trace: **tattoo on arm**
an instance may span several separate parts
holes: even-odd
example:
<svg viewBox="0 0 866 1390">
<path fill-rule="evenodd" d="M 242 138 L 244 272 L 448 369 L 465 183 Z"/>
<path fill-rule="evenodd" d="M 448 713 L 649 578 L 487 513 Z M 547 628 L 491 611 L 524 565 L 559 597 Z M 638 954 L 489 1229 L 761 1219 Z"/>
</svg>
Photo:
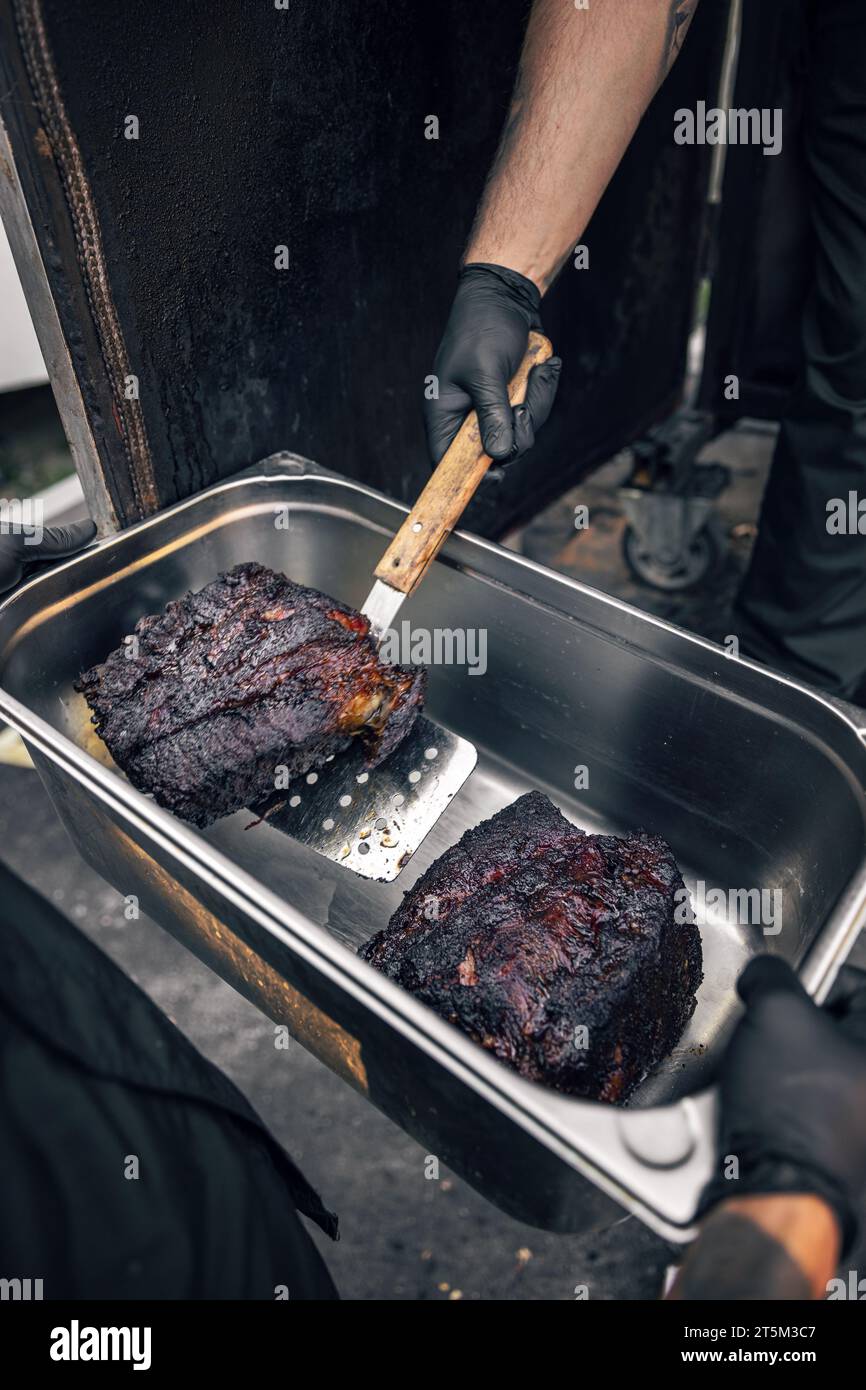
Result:
<svg viewBox="0 0 866 1390">
<path fill-rule="evenodd" d="M 698 0 L 672 0 L 669 15 L 661 66 L 660 80 L 664 79 L 679 54 L 689 26 L 697 8 Z"/>
</svg>

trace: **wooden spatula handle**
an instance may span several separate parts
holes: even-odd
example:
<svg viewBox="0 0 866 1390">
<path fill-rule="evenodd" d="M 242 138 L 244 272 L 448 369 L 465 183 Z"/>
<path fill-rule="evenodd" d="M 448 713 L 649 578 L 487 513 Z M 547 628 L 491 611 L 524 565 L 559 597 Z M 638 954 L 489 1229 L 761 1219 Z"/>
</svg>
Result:
<svg viewBox="0 0 866 1390">
<path fill-rule="evenodd" d="M 471 411 L 374 571 L 376 577 L 407 595 L 413 592 L 450 532 L 457 523 L 491 464 L 482 444 L 477 413 Z M 543 334 L 531 330 L 525 355 L 509 386 L 509 400 L 513 406 L 523 402 L 530 370 L 552 356 L 552 344 Z"/>
</svg>

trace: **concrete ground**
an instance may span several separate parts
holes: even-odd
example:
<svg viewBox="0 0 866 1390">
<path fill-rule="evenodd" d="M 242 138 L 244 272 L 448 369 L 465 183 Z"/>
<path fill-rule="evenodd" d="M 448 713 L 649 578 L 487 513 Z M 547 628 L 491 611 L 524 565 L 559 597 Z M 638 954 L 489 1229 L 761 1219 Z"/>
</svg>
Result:
<svg viewBox="0 0 866 1390">
<path fill-rule="evenodd" d="M 592 1298 L 651 1298 L 659 1291 L 669 1248 L 633 1219 L 585 1238 L 555 1236 L 524 1226 L 505 1216 L 443 1167 L 438 1181 L 424 1178 L 424 1150 L 297 1044 L 275 1053 L 272 1023 L 151 921 L 125 922 L 120 896 L 84 864 L 68 840 L 34 771 L 0 766 L 0 858 L 30 882 L 112 957 L 163 1009 L 199 1048 L 232 1078 L 341 1219 L 341 1240 L 335 1245 L 309 1225 L 344 1299 L 571 1299 L 577 1284 L 588 1284 Z"/>
<path fill-rule="evenodd" d="M 585 1284 L 592 1300 L 656 1298 L 672 1253 L 668 1246 L 631 1217 L 581 1237 L 552 1235 L 516 1223 L 443 1169 L 437 1182 L 424 1178 L 425 1151 L 298 1046 L 275 1054 L 271 1023 L 198 962 L 152 921 L 124 922 L 119 895 L 83 864 L 67 839 L 33 770 L 0 764 L 0 858 L 47 897 L 139 983 L 194 1043 L 239 1086 L 341 1219 L 342 1239 L 336 1246 L 314 1232 L 343 1297 L 351 1299 L 440 1300 L 568 1300 Z M 624 466 L 616 459 L 507 542 L 521 551 L 696 631 L 715 632 L 746 563 L 772 445 L 769 435 L 739 430 L 713 446 L 708 455 L 728 462 L 735 476 L 719 510 L 731 544 L 723 570 L 710 585 L 687 596 L 665 596 L 640 587 L 627 572 L 619 549 L 624 522 L 615 491 Z M 574 505 L 580 501 L 590 506 L 591 529 L 577 534 L 573 527 Z M 866 965 L 866 951 L 860 946 L 856 958 Z"/>
<path fill-rule="evenodd" d="M 618 455 L 551 505 L 523 529 L 506 538 L 506 544 L 537 561 L 580 580 L 677 625 L 716 639 L 747 566 L 756 532 L 756 521 L 775 442 L 775 429 L 764 424 L 747 422 L 710 443 L 699 456 L 699 461 L 723 463 L 731 478 L 715 509 L 726 541 L 726 553 L 715 575 L 694 589 L 669 594 L 646 586 L 633 576 L 623 557 L 623 537 L 627 524 L 616 491 L 630 473 L 630 455 Z M 575 530 L 575 508 L 581 504 L 589 509 L 589 527 Z"/>
</svg>

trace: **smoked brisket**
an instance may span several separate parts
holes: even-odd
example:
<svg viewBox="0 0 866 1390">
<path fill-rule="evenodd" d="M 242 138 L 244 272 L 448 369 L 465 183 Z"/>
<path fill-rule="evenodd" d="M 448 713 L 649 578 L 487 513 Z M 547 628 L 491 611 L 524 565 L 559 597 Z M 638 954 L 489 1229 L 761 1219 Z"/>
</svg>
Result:
<svg viewBox="0 0 866 1390">
<path fill-rule="evenodd" d="M 367 620 L 356 611 L 256 563 L 240 564 L 202 589 L 168 605 L 162 614 L 143 617 L 136 626 L 134 637 L 80 677 L 75 686 L 89 702 L 95 726 L 114 759 L 134 785 L 183 818 L 200 826 L 273 795 L 277 774 L 285 779 L 321 766 L 328 757 L 345 749 L 354 735 L 363 739 L 370 768 L 382 760 L 407 734 L 423 702 L 425 670 L 382 663 Z"/>
<path fill-rule="evenodd" d="M 362 956 L 524 1076 L 572 1095 L 614 1102 L 625 1100 L 642 1078 L 673 1048 L 694 1010 L 702 972 L 701 942 L 689 909 L 680 872 L 664 839 L 642 833 L 619 837 L 586 834 L 569 823 L 545 795 L 533 791 L 467 833 L 428 869 L 406 896 L 386 927 L 361 948 Z"/>
</svg>

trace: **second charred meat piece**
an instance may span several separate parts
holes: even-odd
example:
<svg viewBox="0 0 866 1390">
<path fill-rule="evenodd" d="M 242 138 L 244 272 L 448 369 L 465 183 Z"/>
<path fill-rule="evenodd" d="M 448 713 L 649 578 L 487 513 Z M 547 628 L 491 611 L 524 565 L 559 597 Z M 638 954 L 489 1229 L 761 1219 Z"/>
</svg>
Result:
<svg viewBox="0 0 866 1390">
<path fill-rule="evenodd" d="M 431 866 L 406 896 L 387 927 L 362 947 L 361 955 L 527 1078 L 585 1098 L 621 1102 L 675 1044 L 695 1008 L 702 961 L 700 938 L 687 905 L 682 878 L 668 846 L 661 838 L 638 833 L 624 838 L 588 835 L 570 824 L 547 797 L 533 791 L 469 832 Z"/>
<path fill-rule="evenodd" d="M 163 613 L 139 620 L 134 641 L 112 652 L 102 664 L 83 674 L 76 685 L 91 707 L 94 723 L 116 762 L 137 788 L 151 792 L 159 803 L 200 827 L 273 794 L 278 766 L 290 777 L 319 766 L 358 735 L 365 743 L 371 768 L 403 740 L 423 702 L 424 669 L 386 665 L 381 661 L 366 618 L 325 595 L 255 563 L 239 565 L 199 591 L 169 604 Z"/>
</svg>

